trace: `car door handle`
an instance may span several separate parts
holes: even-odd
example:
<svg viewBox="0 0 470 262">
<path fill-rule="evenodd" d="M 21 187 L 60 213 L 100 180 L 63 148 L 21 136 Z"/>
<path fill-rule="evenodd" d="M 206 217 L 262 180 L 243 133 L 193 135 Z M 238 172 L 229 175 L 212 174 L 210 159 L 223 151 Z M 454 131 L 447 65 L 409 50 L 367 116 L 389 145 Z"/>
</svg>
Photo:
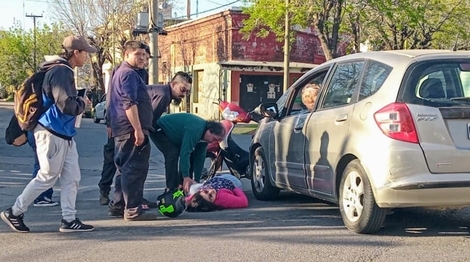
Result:
<svg viewBox="0 0 470 262">
<path fill-rule="evenodd" d="M 346 114 L 342 114 L 344 115 L 339 115 L 336 119 L 335 121 L 338 122 L 343 122 L 347 120 L 348 119 L 348 115 Z"/>
</svg>

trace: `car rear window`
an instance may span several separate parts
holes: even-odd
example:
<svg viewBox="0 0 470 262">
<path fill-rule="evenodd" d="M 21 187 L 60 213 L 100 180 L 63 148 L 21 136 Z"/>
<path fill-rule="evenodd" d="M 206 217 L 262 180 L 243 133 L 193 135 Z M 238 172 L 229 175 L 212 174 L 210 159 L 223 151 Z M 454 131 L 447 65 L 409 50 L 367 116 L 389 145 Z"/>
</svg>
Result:
<svg viewBox="0 0 470 262">
<path fill-rule="evenodd" d="M 401 91 L 402 95 L 399 96 L 399 101 L 408 103 L 439 107 L 470 105 L 470 60 L 439 60 L 437 61 L 428 61 L 422 62 L 410 68 L 406 74 L 405 81 L 402 86 Z"/>
</svg>

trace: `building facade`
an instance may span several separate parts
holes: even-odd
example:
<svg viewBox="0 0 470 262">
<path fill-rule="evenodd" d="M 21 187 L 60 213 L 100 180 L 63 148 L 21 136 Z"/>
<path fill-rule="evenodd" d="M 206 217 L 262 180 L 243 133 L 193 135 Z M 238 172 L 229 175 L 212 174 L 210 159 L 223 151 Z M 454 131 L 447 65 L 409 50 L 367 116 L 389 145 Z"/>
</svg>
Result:
<svg viewBox="0 0 470 262">
<path fill-rule="evenodd" d="M 228 10 L 216 14 L 166 27 L 167 35 L 158 38 L 159 61 L 159 82 L 169 82 L 173 74 L 179 71 L 191 72 L 194 80 L 192 90 L 185 103 L 177 108 L 172 108 L 172 111 L 185 111 L 197 114 L 204 118 L 219 119 L 218 107 L 212 103 L 220 99 L 232 102 L 237 104 L 246 110 L 251 110 L 262 102 L 275 101 L 283 94 L 283 43 L 276 41 L 276 37 L 272 33 L 265 38 L 257 37 L 255 33 L 245 36 L 240 30 L 243 25 L 243 20 L 248 17 L 239 10 Z M 292 84 L 302 73 L 325 61 L 318 38 L 313 28 L 295 29 L 295 40 L 291 48 L 290 61 L 290 80 Z"/>
</svg>

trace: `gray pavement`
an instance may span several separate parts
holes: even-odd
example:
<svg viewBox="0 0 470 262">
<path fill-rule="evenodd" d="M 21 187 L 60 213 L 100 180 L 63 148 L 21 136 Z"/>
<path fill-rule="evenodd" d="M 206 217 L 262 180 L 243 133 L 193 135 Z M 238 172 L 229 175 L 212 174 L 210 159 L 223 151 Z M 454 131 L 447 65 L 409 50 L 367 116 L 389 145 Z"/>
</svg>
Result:
<svg viewBox="0 0 470 262">
<path fill-rule="evenodd" d="M 94 124 L 91 119 L 84 119 L 76 139 L 79 150 L 82 179 L 77 201 L 78 218 L 97 227 L 95 232 L 59 234 L 60 207 L 31 207 L 26 214 L 25 221 L 32 231 L 28 234 L 15 233 L 0 220 L 0 261 L 179 261 L 323 261 L 468 261 L 470 257 L 468 249 L 470 239 L 467 225 L 469 221 L 468 210 L 448 212 L 415 209 L 396 212 L 387 219 L 384 229 L 375 235 L 358 235 L 345 230 L 337 207 L 318 200 L 289 193 L 283 193 L 278 201 L 264 202 L 254 200 L 248 180 L 243 181 L 250 203 L 249 208 L 205 213 L 185 213 L 174 219 L 160 217 L 157 221 L 145 222 L 126 222 L 121 219 L 112 219 L 107 216 L 107 208 L 98 204 L 99 191 L 97 185 L 100 175 L 102 160 L 102 146 L 106 142 L 105 125 Z M 10 106 L 0 103 L 0 210 L 11 206 L 29 180 L 33 162 L 31 149 L 26 145 L 17 149 L 6 145 L 3 138 L 4 130 L 12 113 Z M 151 166 L 145 188 L 145 197 L 153 201 L 163 191 L 164 177 L 162 155 L 152 146 Z M 236 140 L 244 147 L 248 148 L 250 136 L 236 136 Z M 60 191 L 56 184 L 54 198 L 59 201 Z"/>
</svg>

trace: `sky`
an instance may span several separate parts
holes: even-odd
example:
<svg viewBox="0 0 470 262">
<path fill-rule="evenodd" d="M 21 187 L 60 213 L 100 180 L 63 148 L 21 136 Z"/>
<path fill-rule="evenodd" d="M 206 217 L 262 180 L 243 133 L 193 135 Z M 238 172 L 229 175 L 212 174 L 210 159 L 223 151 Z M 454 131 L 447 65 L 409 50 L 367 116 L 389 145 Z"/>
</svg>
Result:
<svg viewBox="0 0 470 262">
<path fill-rule="evenodd" d="M 45 23 L 49 24 L 54 20 L 48 10 L 48 0 L 0 0 L 0 29 L 8 29 L 18 22 L 25 30 L 29 30 L 33 28 L 33 18 L 24 16 L 28 15 L 40 15 L 44 16 L 36 19 L 38 25 Z M 231 0 L 191 0 L 191 14 L 195 14 L 197 9 L 198 13 L 197 17 L 201 17 L 228 9 L 229 7 L 236 6 L 241 6 L 241 1 Z M 186 0 L 175 0 L 181 8 L 177 11 L 179 16 L 186 16 Z M 191 17 L 196 19 L 196 15 Z"/>
</svg>

